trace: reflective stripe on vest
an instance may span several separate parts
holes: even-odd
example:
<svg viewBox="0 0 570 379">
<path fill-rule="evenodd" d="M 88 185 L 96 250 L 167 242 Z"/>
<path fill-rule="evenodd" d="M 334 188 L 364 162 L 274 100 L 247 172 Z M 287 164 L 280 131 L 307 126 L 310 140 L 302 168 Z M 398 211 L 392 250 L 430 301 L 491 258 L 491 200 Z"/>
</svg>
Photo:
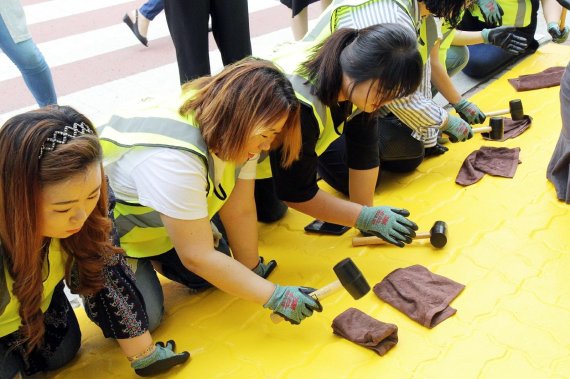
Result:
<svg viewBox="0 0 570 379">
<path fill-rule="evenodd" d="M 336 28 L 338 18 L 344 13 L 350 11 L 350 8 L 361 7 L 373 2 L 383 2 L 387 0 L 344 0 L 339 3 L 338 1 L 334 2 L 322 12 L 314 27 L 306 34 L 302 41 L 321 41 L 332 34 L 332 33 Z M 411 18 L 418 32 L 419 32 L 420 22 L 419 10 L 417 1 L 413 0 L 388 0 L 389 1 L 393 1 L 403 9 Z"/>
<path fill-rule="evenodd" d="M 113 116 L 108 124 L 101 126 L 98 130 L 104 155 L 104 165 L 110 164 L 135 147 L 157 147 L 170 148 L 188 152 L 196 155 L 202 159 L 208 172 L 207 196 L 208 212 L 210 219 L 221 208 L 233 190 L 240 170 L 232 163 L 227 162 L 221 178 L 214 178 L 214 165 L 205 142 L 198 128 L 180 118 L 176 119 L 161 117 L 145 117 L 123 118 L 119 116 Z M 160 213 L 148 207 L 135 203 L 128 203 L 118 199 L 115 209 L 115 219 L 122 246 L 130 257 L 147 257 L 161 254 L 169 250 L 173 247 L 167 232 L 160 218 Z M 195 123 L 191 118 L 189 122 Z"/>
<path fill-rule="evenodd" d="M 502 19 L 502 26 L 507 26 L 524 27 L 529 25 L 531 21 L 532 6 L 530 0 L 499 0 L 496 2 L 500 5 L 504 12 Z M 478 6 L 474 6 L 470 11 L 472 15 L 484 23 L 484 18 Z"/>
</svg>

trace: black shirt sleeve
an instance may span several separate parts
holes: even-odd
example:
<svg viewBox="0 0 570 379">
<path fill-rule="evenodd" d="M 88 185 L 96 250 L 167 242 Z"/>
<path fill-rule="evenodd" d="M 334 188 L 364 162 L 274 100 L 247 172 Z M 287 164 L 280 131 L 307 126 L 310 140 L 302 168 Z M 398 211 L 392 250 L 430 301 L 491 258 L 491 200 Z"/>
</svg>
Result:
<svg viewBox="0 0 570 379">
<path fill-rule="evenodd" d="M 344 128 L 344 132 L 346 140 L 347 158 L 348 167 L 357 170 L 364 170 L 378 167 L 380 163 L 377 119 L 369 113 L 360 113 L 347 122 Z"/>
<path fill-rule="evenodd" d="M 270 153 L 270 161 L 277 194 L 280 200 L 291 202 L 304 202 L 313 198 L 319 190 L 317 183 L 317 163 L 316 144 L 319 137 L 319 128 L 318 123 L 313 114 L 312 110 L 309 106 L 302 104 L 300 113 L 301 117 L 302 147 L 299 159 L 286 169 L 280 165 L 282 154 L 280 149 L 275 150 Z"/>
</svg>

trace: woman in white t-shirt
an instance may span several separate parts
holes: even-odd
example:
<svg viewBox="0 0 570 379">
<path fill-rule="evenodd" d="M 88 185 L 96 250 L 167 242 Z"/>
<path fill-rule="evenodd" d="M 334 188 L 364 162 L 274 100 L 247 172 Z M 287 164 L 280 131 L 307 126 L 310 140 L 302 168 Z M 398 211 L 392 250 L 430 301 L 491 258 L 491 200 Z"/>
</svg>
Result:
<svg viewBox="0 0 570 379">
<path fill-rule="evenodd" d="M 271 63 L 263 60 L 247 59 L 226 67 L 220 74 L 198 79 L 183 86 L 182 106 L 169 107 L 164 103 L 155 108 L 137 112 L 135 116 L 114 116 L 100 131 L 107 172 L 118 201 L 115 213 L 121 244 L 130 258 L 136 258 L 137 286 L 145 298 L 151 329 L 157 326 L 163 313 L 162 291 L 153 266 L 167 277 L 194 289 L 201 289 L 213 285 L 229 293 L 271 309 L 296 325 L 316 310 L 321 311 L 321 305 L 308 295 L 310 288 L 276 285 L 265 279 L 276 265 L 275 261 L 265 262 L 259 257 L 256 213 L 253 193 L 256 165 L 260 153 L 278 145 L 285 152 L 281 164 L 287 168 L 298 156 L 301 143 L 299 119 L 299 105 L 289 80 Z M 232 259 L 223 239 L 216 245 L 215 237 L 218 233 L 211 220 L 219 215 L 230 243 Z"/>
</svg>

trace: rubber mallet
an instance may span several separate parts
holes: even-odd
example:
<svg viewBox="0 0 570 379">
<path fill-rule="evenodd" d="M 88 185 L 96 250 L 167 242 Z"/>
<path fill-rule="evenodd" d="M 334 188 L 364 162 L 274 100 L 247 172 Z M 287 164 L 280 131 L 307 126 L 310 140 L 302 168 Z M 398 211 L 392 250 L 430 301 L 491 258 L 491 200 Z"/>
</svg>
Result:
<svg viewBox="0 0 570 379">
<path fill-rule="evenodd" d="M 370 286 L 362 273 L 350 258 L 345 258 L 334 266 L 333 269 L 338 279 L 319 289 L 308 295 L 319 301 L 337 292 L 343 288 L 356 300 L 358 300 L 370 291 Z M 271 313 L 271 319 L 275 324 L 284 320 L 278 313 Z"/>
<path fill-rule="evenodd" d="M 443 221 L 436 221 L 432 227 L 429 232 L 422 232 L 416 233 L 415 239 L 425 239 L 429 238 L 432 245 L 437 248 L 442 248 L 446 245 L 447 241 L 447 235 L 448 229 L 447 224 Z M 375 236 L 371 236 L 367 237 L 353 237 L 352 244 L 354 247 L 361 246 L 381 244 L 387 244 L 389 243 L 380 238 Z"/>
<path fill-rule="evenodd" d="M 509 109 L 505 109 L 494 111 L 484 113 L 488 117 L 498 116 L 501 115 L 510 114 L 512 120 L 519 121 L 524 119 L 524 112 L 522 102 L 520 99 L 514 99 L 509 101 Z"/>
<path fill-rule="evenodd" d="M 490 124 L 489 126 L 476 128 L 472 128 L 472 132 L 474 133 L 489 132 L 489 138 L 492 140 L 502 140 L 504 136 L 504 117 L 491 117 L 489 122 Z"/>
</svg>

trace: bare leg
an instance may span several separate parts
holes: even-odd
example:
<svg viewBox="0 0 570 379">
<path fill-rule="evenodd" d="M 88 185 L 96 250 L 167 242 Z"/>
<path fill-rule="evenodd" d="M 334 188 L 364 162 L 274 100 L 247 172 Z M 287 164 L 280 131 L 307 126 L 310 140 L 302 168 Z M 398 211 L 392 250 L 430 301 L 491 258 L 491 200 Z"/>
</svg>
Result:
<svg viewBox="0 0 570 379">
<path fill-rule="evenodd" d="M 305 8 L 294 17 L 291 22 L 291 26 L 293 34 L 293 38 L 297 41 L 304 37 L 308 30 L 308 12 L 307 8 Z"/>
</svg>

